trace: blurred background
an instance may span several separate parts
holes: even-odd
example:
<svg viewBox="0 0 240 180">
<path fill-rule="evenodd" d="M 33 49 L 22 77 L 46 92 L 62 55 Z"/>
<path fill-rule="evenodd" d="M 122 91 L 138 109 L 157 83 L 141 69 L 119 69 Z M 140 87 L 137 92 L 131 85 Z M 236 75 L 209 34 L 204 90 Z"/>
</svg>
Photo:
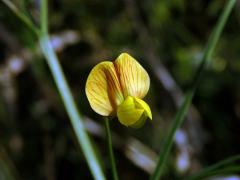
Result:
<svg viewBox="0 0 240 180">
<path fill-rule="evenodd" d="M 95 143 L 103 167 L 109 179 L 111 179 L 110 167 L 102 117 L 93 112 L 87 100 L 85 93 L 85 84 L 87 76 L 94 65 L 103 60 L 113 60 L 122 52 L 127 52 L 137 59 L 149 73 L 151 80 L 150 91 L 145 99 L 152 109 L 153 115 L 153 122 L 148 122 L 140 129 L 133 129 L 122 126 L 117 119 L 112 119 L 111 124 L 115 156 L 120 177 L 125 180 L 140 179 L 147 179 L 155 167 L 157 158 L 173 118 L 182 100 L 184 94 L 191 85 L 192 79 L 200 61 L 204 47 L 215 24 L 225 4 L 226 0 L 151 0 L 147 1 L 127 0 L 51 0 L 49 4 L 49 26 L 52 44 L 57 53 L 89 133 Z M 43 180 L 92 179 L 90 172 L 77 141 L 47 65 L 40 51 L 37 39 L 31 32 L 9 9 L 1 0 L 0 5 L 0 180 L 22 179 L 27 180 Z M 198 88 L 191 107 L 182 127 L 176 134 L 174 146 L 165 168 L 163 179 L 180 179 L 218 161 L 240 152 L 240 12 L 240 1 L 238 1 L 227 23 L 214 54 L 214 59 L 205 73 Z M 12 0 L 12 2 L 37 25 L 39 24 L 39 0 Z M 233 180 L 240 179 L 239 174 L 229 176 Z"/>
</svg>

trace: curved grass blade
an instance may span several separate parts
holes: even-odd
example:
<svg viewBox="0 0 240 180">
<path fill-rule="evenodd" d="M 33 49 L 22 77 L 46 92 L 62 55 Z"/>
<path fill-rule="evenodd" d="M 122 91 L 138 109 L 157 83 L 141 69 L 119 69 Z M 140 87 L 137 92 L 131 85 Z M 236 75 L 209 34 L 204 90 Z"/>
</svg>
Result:
<svg viewBox="0 0 240 180">
<path fill-rule="evenodd" d="M 224 8 L 224 9 L 211 36 L 210 37 L 205 49 L 200 66 L 199 67 L 194 78 L 192 87 L 188 93 L 186 95 L 184 100 L 173 121 L 173 123 L 167 136 L 165 143 L 159 156 L 159 159 L 156 168 L 154 172 L 150 178 L 152 180 L 159 180 L 162 174 L 163 169 L 169 154 L 169 152 L 172 146 L 176 130 L 180 127 L 188 110 L 195 92 L 195 91 L 199 84 L 202 75 L 207 65 L 211 60 L 213 52 L 216 46 L 217 42 L 220 37 L 222 31 L 233 8 L 236 1 L 237 0 L 229 0 Z"/>
</svg>

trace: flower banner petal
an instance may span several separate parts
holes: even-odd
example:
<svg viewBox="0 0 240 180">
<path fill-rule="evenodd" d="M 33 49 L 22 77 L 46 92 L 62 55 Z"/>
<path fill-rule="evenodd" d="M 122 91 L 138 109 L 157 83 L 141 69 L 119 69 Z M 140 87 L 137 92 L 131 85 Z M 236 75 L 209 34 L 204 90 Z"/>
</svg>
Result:
<svg viewBox="0 0 240 180">
<path fill-rule="evenodd" d="M 146 71 L 135 59 L 128 54 L 126 53 L 122 53 L 116 60 L 114 63 L 116 70 L 121 86 L 125 99 L 128 95 L 129 96 L 140 98 L 142 99 L 147 93 L 149 89 L 150 83 L 150 79 L 147 72 Z"/>
</svg>

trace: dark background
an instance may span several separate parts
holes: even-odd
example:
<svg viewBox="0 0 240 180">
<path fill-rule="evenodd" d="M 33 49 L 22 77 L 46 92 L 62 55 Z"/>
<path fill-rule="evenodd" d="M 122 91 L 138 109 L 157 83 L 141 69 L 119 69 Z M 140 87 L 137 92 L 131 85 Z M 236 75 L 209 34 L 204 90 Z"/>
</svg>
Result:
<svg viewBox="0 0 240 180">
<path fill-rule="evenodd" d="M 186 90 L 191 86 L 192 79 L 200 61 L 206 43 L 226 2 L 222 0 L 194 0 L 151 0 L 147 1 L 127 0 L 102 1 L 98 0 L 51 0 L 49 4 L 49 29 L 53 44 L 55 48 L 80 111 L 84 117 L 84 121 L 98 150 L 102 165 L 110 180 L 111 175 L 102 117 L 93 112 L 89 105 L 85 93 L 85 85 L 86 79 L 92 67 L 102 60 L 113 60 L 122 52 L 127 52 L 137 59 L 149 73 L 151 80 L 150 90 L 145 100 L 151 107 L 153 114 L 153 122 L 148 122 L 140 129 L 132 129 L 121 126 L 116 118 L 111 121 L 114 148 L 120 179 L 146 179 L 152 171 L 170 125 Z M 13 179 L 40 180 L 91 179 L 92 177 L 82 153 L 78 145 L 68 117 L 53 81 L 52 76 L 44 59 L 40 52 L 37 39 L 25 25 L 11 12 L 7 6 L 0 2 L 0 179 Z M 166 165 L 163 179 L 178 179 L 197 171 L 201 168 L 240 152 L 240 12 L 240 1 L 238 1 L 228 21 L 215 51 L 212 62 L 205 72 L 195 96 L 188 115 L 180 131 L 177 132 L 176 141 Z M 11 1 L 38 26 L 39 22 L 39 1 L 30 0 L 22 1 L 15 0 Z"/>
</svg>

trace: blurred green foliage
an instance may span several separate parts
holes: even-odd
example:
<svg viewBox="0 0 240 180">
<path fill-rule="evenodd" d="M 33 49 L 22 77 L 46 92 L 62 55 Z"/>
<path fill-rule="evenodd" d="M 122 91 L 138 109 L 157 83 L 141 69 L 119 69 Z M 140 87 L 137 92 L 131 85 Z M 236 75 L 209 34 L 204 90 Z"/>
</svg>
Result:
<svg viewBox="0 0 240 180">
<path fill-rule="evenodd" d="M 157 77 L 150 64 L 151 52 L 144 48 L 149 46 L 170 73 L 172 77 L 183 91 L 188 88 L 201 58 L 204 46 L 225 3 L 224 0 L 201 1 L 173 0 L 138 1 L 130 0 L 101 1 L 97 0 L 54 0 L 49 2 L 49 19 L 50 33 L 56 37 L 54 43 L 59 47 L 59 43 L 64 42 L 62 47 L 56 48 L 58 55 L 79 107 L 86 117 L 90 118 L 99 125 L 104 125 L 101 117 L 95 114 L 89 106 L 84 92 L 86 79 L 91 68 L 97 63 L 103 60 L 113 60 L 122 52 L 127 51 L 140 61 L 148 71 L 151 77 L 151 88 L 146 100 L 151 106 L 153 110 L 153 123 L 147 123 L 143 128 L 138 130 L 128 129 L 122 126 L 114 119 L 111 123 L 112 129 L 116 136 L 115 143 L 115 151 L 117 166 L 121 179 L 144 179 L 148 178 L 148 172 L 141 169 L 128 155 L 128 140 L 134 137 L 141 141 L 153 152 L 159 152 L 170 122 L 176 111 L 177 105 L 170 93 Z M 92 179 L 87 165 L 78 146 L 68 119 L 50 73 L 40 53 L 37 40 L 28 28 L 1 2 L 0 9 L 0 144 L 5 153 L 0 155 L 0 178 L 2 175 L 3 165 L 7 166 L 14 176 L 24 179 Z M 186 121 L 183 127 L 189 137 L 185 148 L 190 151 L 191 165 L 186 172 L 180 173 L 175 166 L 177 156 L 181 150 L 176 144 L 163 179 L 181 179 L 183 174 L 189 174 L 204 166 L 240 152 L 240 141 L 239 137 L 240 121 L 240 33 L 240 5 L 237 3 L 218 44 L 214 57 L 214 61 L 204 75 L 193 102 L 200 117 L 196 120 Z M 102 163 L 110 179 L 111 176 L 106 145 L 103 132 L 89 125 L 92 134 L 99 150 L 99 156 L 103 159 Z M 32 0 L 24 1 L 11 1 L 38 25 L 39 21 L 39 1 Z M 146 40 L 141 41 L 146 29 L 147 35 Z M 141 153 L 146 153 L 148 157 L 153 157 L 144 149 Z M 196 131 L 197 137 L 193 137 L 192 130 Z"/>
</svg>

